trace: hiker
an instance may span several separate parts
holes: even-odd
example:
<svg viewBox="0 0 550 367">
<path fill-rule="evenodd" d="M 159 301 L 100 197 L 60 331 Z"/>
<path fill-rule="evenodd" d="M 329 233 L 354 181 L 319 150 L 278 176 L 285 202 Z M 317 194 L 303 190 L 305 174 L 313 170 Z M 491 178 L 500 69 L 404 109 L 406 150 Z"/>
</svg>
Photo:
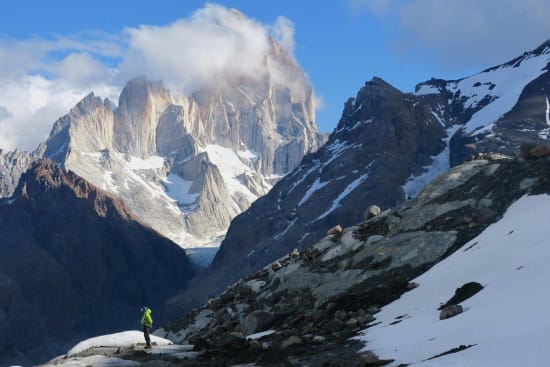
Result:
<svg viewBox="0 0 550 367">
<path fill-rule="evenodd" d="M 151 311 L 152 310 L 145 306 L 140 309 L 143 313 L 143 315 L 141 321 L 141 326 L 142 324 L 144 336 L 146 343 L 145 349 L 152 349 L 149 332 L 150 334 L 150 328 L 152 327 L 153 321 L 151 315 Z"/>
</svg>

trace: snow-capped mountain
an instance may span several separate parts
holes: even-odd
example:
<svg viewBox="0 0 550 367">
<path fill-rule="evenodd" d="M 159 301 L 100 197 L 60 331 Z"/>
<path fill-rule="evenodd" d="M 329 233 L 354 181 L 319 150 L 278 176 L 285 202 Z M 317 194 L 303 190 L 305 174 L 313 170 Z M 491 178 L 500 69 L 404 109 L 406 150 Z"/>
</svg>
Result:
<svg viewBox="0 0 550 367">
<path fill-rule="evenodd" d="M 94 335 L 132 327 L 139 318 L 139 305 L 146 304 L 156 310 L 157 322 L 162 320 L 160 305 L 183 286 L 195 273 L 184 250 L 142 223 L 122 200 L 93 186 L 72 172 L 63 171 L 54 161 L 45 159 L 34 162 L 22 176 L 13 196 L 8 199 L 0 199 L 0 324 L 4 336 L 0 340 L 0 366 L 10 362 L 22 365 L 31 365 L 60 353 L 68 344 Z"/>
<path fill-rule="evenodd" d="M 338 224 L 348 226 L 363 221 L 365 210 L 373 203 L 385 209 L 414 197 L 439 174 L 479 153 L 496 152 L 514 155 L 519 152 L 521 143 L 548 142 L 550 81 L 548 66 L 550 59 L 550 41 L 537 48 L 511 61 L 466 78 L 454 81 L 432 80 L 418 85 L 415 93 L 403 93 L 379 78 L 375 78 L 365 84 L 356 97 L 347 101 L 341 119 L 325 145 L 316 152 L 308 155 L 294 171 L 286 176 L 265 196 L 256 201 L 248 210 L 234 220 L 209 270 L 193 281 L 192 288 L 179 300 L 173 300 L 174 310 L 190 308 L 189 300 L 205 300 L 241 277 L 251 273 L 295 248 L 305 248 L 314 244 L 324 236 L 327 230 Z"/>
<path fill-rule="evenodd" d="M 45 156 L 58 161 L 67 169 L 75 172 L 93 184 L 122 198 L 143 221 L 159 232 L 186 248 L 219 244 L 232 218 L 249 207 L 252 202 L 269 191 L 275 182 L 298 165 L 305 154 L 316 150 L 324 141 L 324 136 L 318 132 L 315 122 L 315 105 L 313 92 L 302 70 L 295 64 L 290 56 L 273 41 L 265 62 L 265 70 L 257 79 L 241 78 L 197 91 L 191 95 L 174 95 L 159 82 L 153 82 L 141 77 L 131 80 L 122 91 L 116 108 L 111 102 L 90 94 L 55 124 L 49 138 L 44 144 Z M 293 84 L 281 83 L 280 72 Z"/>
</svg>

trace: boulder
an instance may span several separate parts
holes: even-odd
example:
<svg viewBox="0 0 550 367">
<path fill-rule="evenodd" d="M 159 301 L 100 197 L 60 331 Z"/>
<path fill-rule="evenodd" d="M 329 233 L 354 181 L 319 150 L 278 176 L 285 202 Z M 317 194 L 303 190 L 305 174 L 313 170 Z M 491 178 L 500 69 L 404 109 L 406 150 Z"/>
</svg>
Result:
<svg viewBox="0 0 550 367">
<path fill-rule="evenodd" d="M 245 335 L 249 335 L 267 330 L 272 324 L 274 320 L 274 314 L 270 312 L 266 311 L 259 310 L 251 313 L 246 317 L 244 321 L 241 325 L 241 330 Z"/>
<path fill-rule="evenodd" d="M 281 263 L 277 261 L 272 264 L 271 269 L 275 272 L 281 269 L 282 267 Z"/>
<path fill-rule="evenodd" d="M 344 320 L 347 316 L 347 312 L 343 310 L 339 310 L 335 312 L 335 317 L 341 320 Z"/>
<path fill-rule="evenodd" d="M 368 220 L 379 215 L 381 212 L 381 210 L 379 206 L 375 205 L 371 205 L 365 212 L 364 219 L 367 220 Z"/>
<path fill-rule="evenodd" d="M 394 361 L 393 359 L 389 359 L 383 360 L 377 357 L 377 356 L 370 352 L 369 352 L 359 356 L 359 366 L 364 367 L 370 367 L 383 366 L 388 364 Z"/>
<path fill-rule="evenodd" d="M 216 310 L 221 306 L 221 302 L 220 299 L 216 298 L 213 298 L 208 300 L 207 307 L 212 308 L 210 309 Z"/>
<path fill-rule="evenodd" d="M 455 316 L 463 312 L 463 307 L 460 305 L 449 305 L 441 310 L 439 318 L 440 320 L 444 320 Z"/>
<path fill-rule="evenodd" d="M 448 306 L 456 305 L 468 299 L 479 292 L 484 288 L 480 283 L 476 282 L 468 282 L 463 285 L 455 290 L 455 295 L 444 304 L 437 309 L 441 310 Z"/>
<path fill-rule="evenodd" d="M 494 220 L 497 214 L 496 213 L 493 209 L 487 207 L 483 207 L 478 210 L 477 215 L 477 221 L 481 223 L 492 223 Z"/>
<path fill-rule="evenodd" d="M 335 332 L 339 331 L 343 328 L 344 324 L 345 323 L 341 320 L 337 318 L 334 319 L 326 324 L 325 327 L 325 328 L 331 332 Z"/>
<path fill-rule="evenodd" d="M 281 343 L 281 349 L 286 349 L 292 346 L 299 345 L 303 344 L 303 340 L 300 337 L 296 336 L 291 336 L 285 340 Z"/>
<path fill-rule="evenodd" d="M 343 229 L 341 225 L 336 225 L 336 226 L 330 229 L 327 233 L 327 235 L 338 235 L 342 233 L 343 231 Z"/>
<path fill-rule="evenodd" d="M 351 318 L 345 322 L 345 326 L 350 329 L 355 329 L 358 325 L 358 320 L 354 318 Z"/>
<path fill-rule="evenodd" d="M 522 156 L 525 158 L 531 159 L 535 159 L 550 156 L 550 147 L 544 144 L 535 145 L 531 144 L 522 144 L 521 147 Z"/>
<path fill-rule="evenodd" d="M 317 335 L 313 337 L 313 342 L 319 344 L 324 343 L 326 340 L 326 338 L 322 336 L 318 335 Z"/>
<path fill-rule="evenodd" d="M 367 313 L 373 315 L 371 314 L 375 314 L 379 312 L 380 312 L 380 308 L 378 306 L 374 305 L 370 306 L 366 311 Z"/>
<path fill-rule="evenodd" d="M 221 337 L 216 344 L 219 347 L 226 349 L 244 349 L 247 345 L 246 339 L 242 333 L 236 332 L 232 332 Z"/>
</svg>

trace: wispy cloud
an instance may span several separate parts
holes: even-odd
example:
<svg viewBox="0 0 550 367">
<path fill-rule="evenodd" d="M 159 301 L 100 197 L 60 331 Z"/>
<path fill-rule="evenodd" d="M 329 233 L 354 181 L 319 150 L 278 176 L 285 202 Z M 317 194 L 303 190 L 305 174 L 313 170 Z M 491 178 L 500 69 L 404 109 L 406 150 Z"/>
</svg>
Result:
<svg viewBox="0 0 550 367">
<path fill-rule="evenodd" d="M 550 22 L 546 19 L 550 11 L 550 2 L 546 0 L 487 0 L 481 1 L 469 0 L 347 0 L 351 10 L 356 13 L 366 11 L 376 16 L 381 17 L 391 25 L 395 44 L 398 51 L 428 52 L 445 66 L 466 68 L 481 64 L 488 66 L 505 61 L 535 47 L 550 37 Z"/>
<path fill-rule="evenodd" d="M 6 113 L 0 115 L 0 148 L 9 149 L 16 147 L 32 149 L 45 138 L 54 120 L 66 113 L 80 99 L 91 91 L 101 96 L 115 98 L 127 80 L 137 75 L 145 75 L 152 79 L 161 79 L 179 92 L 191 93 L 200 88 L 222 83 L 228 78 L 258 78 L 270 68 L 270 72 L 283 83 L 293 86 L 296 75 L 284 65 L 267 65 L 265 57 L 270 47 L 270 38 L 274 39 L 292 55 L 294 44 L 294 26 L 290 20 L 280 16 L 272 25 L 261 24 L 235 10 L 212 4 L 208 4 L 191 15 L 167 25 L 147 25 L 126 28 L 121 34 L 110 34 L 95 32 L 85 32 L 69 35 L 59 35 L 50 39 L 38 38 L 19 40 L 0 37 L 0 105 Z"/>
</svg>

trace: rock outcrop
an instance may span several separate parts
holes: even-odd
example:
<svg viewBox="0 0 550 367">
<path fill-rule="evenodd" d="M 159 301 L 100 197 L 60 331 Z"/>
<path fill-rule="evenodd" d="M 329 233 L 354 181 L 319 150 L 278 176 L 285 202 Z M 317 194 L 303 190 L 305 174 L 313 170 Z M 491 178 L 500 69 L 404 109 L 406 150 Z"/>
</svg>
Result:
<svg viewBox="0 0 550 367">
<path fill-rule="evenodd" d="M 74 173 L 65 171 L 52 161 L 44 160 L 33 163 L 28 171 L 24 173 L 14 194 L 10 199 L 0 199 L 0 326 L 2 333 L 0 340 L 0 365 L 8 362 L 29 365 L 60 353 L 70 345 L 83 338 L 116 330 L 139 327 L 139 305 L 146 304 L 153 309 L 157 322 L 164 320 L 160 307 L 164 299 L 176 293 L 194 274 L 185 252 L 178 246 L 144 225 L 131 211 L 124 202 L 105 192 L 96 188 Z"/>
</svg>

